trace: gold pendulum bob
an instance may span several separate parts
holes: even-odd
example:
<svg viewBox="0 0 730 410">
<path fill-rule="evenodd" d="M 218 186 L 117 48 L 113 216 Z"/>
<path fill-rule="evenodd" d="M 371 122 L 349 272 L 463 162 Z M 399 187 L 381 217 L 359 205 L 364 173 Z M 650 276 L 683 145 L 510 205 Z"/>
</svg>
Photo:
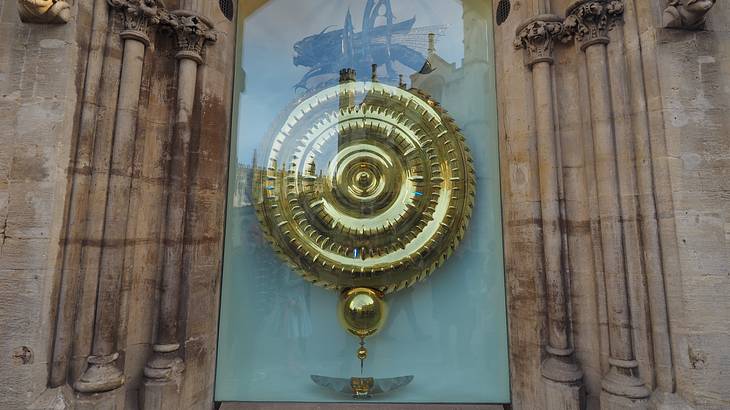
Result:
<svg viewBox="0 0 730 410">
<path fill-rule="evenodd" d="M 361 374 L 363 371 L 364 361 L 369 353 L 365 347 L 365 338 L 374 335 L 381 329 L 387 318 L 387 306 L 381 293 L 373 289 L 367 288 L 353 288 L 347 290 L 342 293 L 338 306 L 338 315 L 341 325 L 349 332 L 360 339 L 360 345 L 356 354 L 361 364 Z"/>
</svg>

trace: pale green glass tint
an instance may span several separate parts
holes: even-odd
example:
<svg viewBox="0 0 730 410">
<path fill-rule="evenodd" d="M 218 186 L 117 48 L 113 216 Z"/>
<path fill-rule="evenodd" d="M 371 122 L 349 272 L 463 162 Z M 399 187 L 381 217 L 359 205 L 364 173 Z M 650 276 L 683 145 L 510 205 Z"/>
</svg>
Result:
<svg viewBox="0 0 730 410">
<path fill-rule="evenodd" d="M 229 189 L 215 400 L 222 401 L 330 402 L 352 400 L 349 396 L 332 393 L 313 383 L 310 374 L 346 378 L 360 375 L 360 363 L 355 354 L 359 340 L 341 327 L 337 315 L 338 293 L 309 285 L 279 258 L 262 234 L 251 197 L 253 164 L 263 158 L 267 139 L 287 118 L 288 112 L 301 97 L 338 82 L 339 69 L 357 67 L 357 81 L 370 81 L 369 62 L 357 57 L 361 53 L 363 16 L 368 0 L 272 0 L 243 19 L 240 50 L 243 69 L 237 79 L 238 95 Z M 391 52 L 386 57 L 370 51 L 379 64 L 377 73 L 379 82 L 398 86 L 400 73 L 406 83 L 427 92 L 446 109 L 462 130 L 472 154 L 476 176 L 476 197 L 474 211 L 465 237 L 452 256 L 425 281 L 385 297 L 389 310 L 387 322 L 378 334 L 366 340 L 368 354 L 363 375 L 379 378 L 413 375 L 413 382 L 395 392 L 373 397 L 368 401 L 427 403 L 505 403 L 510 401 L 498 156 L 491 7 L 490 1 L 422 0 L 391 0 L 393 25 L 409 26 L 392 38 Z M 308 36 L 331 33 L 339 39 L 335 43 L 302 41 Z M 357 35 L 351 47 L 337 35 L 348 30 Z M 375 19 L 374 28 L 389 25 L 388 12 Z M 369 46 L 376 50 L 383 43 L 375 39 Z M 352 58 L 342 57 L 352 49 Z"/>
</svg>

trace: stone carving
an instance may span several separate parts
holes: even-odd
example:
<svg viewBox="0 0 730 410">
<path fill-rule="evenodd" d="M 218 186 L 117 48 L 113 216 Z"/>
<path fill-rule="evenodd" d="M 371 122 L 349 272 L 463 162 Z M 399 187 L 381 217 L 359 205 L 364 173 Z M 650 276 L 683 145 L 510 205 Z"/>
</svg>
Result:
<svg viewBox="0 0 730 410">
<path fill-rule="evenodd" d="M 206 41 L 215 42 L 217 38 L 216 34 L 212 29 L 213 24 L 200 16 L 182 11 L 177 11 L 170 14 L 165 14 L 162 19 L 162 24 L 172 29 L 175 35 L 178 53 L 176 58 L 190 58 L 202 64 L 202 59 L 201 55 Z"/>
<path fill-rule="evenodd" d="M 62 0 L 18 0 L 18 9 L 21 21 L 25 23 L 56 24 L 64 24 L 68 22 L 71 16 L 71 6 L 66 2 Z"/>
<path fill-rule="evenodd" d="M 609 43 L 608 31 L 612 29 L 623 14 L 624 8 L 623 2 L 619 0 L 579 0 L 568 7 L 564 24 L 566 29 L 569 33 L 573 34 L 583 50 L 589 46 L 596 43 Z"/>
<path fill-rule="evenodd" d="M 700 29 L 704 26 L 706 15 L 715 4 L 717 0 L 670 0 L 668 6 L 664 11 L 663 21 L 664 27 L 671 28 L 694 29 Z"/>
<path fill-rule="evenodd" d="M 535 64 L 541 62 L 553 63 L 553 46 L 556 39 L 562 42 L 566 42 L 570 39 L 570 35 L 565 31 L 562 18 L 554 15 L 540 15 L 526 21 L 518 27 L 514 46 L 518 49 L 525 49 L 527 53 L 527 65 L 531 67 Z"/>
<path fill-rule="evenodd" d="M 123 38 L 135 38 L 143 42 L 146 46 L 150 44 L 148 33 L 150 27 L 159 23 L 165 6 L 158 0 L 108 0 L 110 6 L 119 10 L 123 13 L 125 30 L 121 34 Z"/>
</svg>

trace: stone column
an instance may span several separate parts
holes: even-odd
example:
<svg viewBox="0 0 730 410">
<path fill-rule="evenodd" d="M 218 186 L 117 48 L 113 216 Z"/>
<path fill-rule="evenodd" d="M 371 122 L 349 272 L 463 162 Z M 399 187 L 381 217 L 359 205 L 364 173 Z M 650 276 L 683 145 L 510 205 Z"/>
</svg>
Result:
<svg viewBox="0 0 730 410">
<path fill-rule="evenodd" d="M 567 8 L 565 27 L 575 35 L 576 41 L 586 57 L 592 126 L 602 250 L 606 284 L 606 294 L 609 325 L 609 372 L 604 376 L 602 384 L 601 403 L 602 408 L 620 409 L 647 408 L 649 392 L 638 376 L 638 364 L 635 359 L 630 308 L 628 299 L 626 253 L 619 197 L 618 164 L 610 87 L 606 44 L 609 42 L 608 33 L 616 19 L 621 18 L 623 13 L 623 2 L 618 0 L 579 0 Z"/>
<path fill-rule="evenodd" d="M 62 277 L 54 338 L 53 355 L 49 385 L 55 388 L 65 384 L 69 370 L 69 364 L 74 336 L 74 327 L 77 317 L 81 280 L 82 244 L 85 238 L 90 186 L 92 180 L 91 175 L 96 127 L 99 90 L 101 84 L 105 42 L 109 16 L 107 0 L 94 0 L 92 28 L 81 109 L 80 122 L 73 168 L 72 195 L 68 218 L 68 231 L 63 254 Z"/>
<path fill-rule="evenodd" d="M 546 409 L 580 409 L 584 407 L 583 396 L 582 372 L 575 361 L 569 333 L 568 300 L 566 293 L 566 270 L 563 263 L 565 253 L 560 212 L 559 194 L 560 190 L 558 170 L 559 162 L 556 133 L 552 74 L 553 54 L 553 45 L 556 39 L 566 39 L 561 17 L 553 15 L 539 15 L 518 26 L 515 46 L 526 50 L 526 63 L 532 70 L 540 188 L 540 198 L 543 240 L 543 255 L 547 301 L 548 333 L 547 358 L 543 361 L 541 370 L 546 386 Z"/>
<path fill-rule="evenodd" d="M 125 28 L 120 35 L 124 42 L 120 85 L 117 103 L 108 190 L 104 215 L 104 229 L 101 258 L 98 275 L 99 279 L 92 350 L 92 355 L 88 357 L 86 370 L 74 385 L 75 390 L 84 393 L 96 393 L 115 390 L 124 384 L 124 375 L 116 362 L 119 357 L 117 350 L 117 328 L 119 321 L 119 303 L 121 280 L 124 262 L 124 250 L 129 210 L 129 194 L 131 187 L 131 171 L 134 153 L 134 145 L 143 65 L 146 48 L 150 43 L 148 32 L 151 26 L 159 22 L 157 3 L 152 0 L 109 0 L 110 5 L 123 14 Z"/>
<path fill-rule="evenodd" d="M 651 334 L 655 379 L 655 390 L 652 395 L 652 408 L 663 409 L 688 408 L 687 404 L 676 393 L 676 384 L 672 351 L 672 336 L 670 331 L 665 278 L 667 268 L 661 242 L 657 206 L 658 199 L 655 199 L 656 186 L 654 181 L 653 160 L 650 126 L 641 52 L 638 42 L 640 32 L 637 19 L 637 12 L 634 2 L 628 2 L 623 33 L 626 38 L 625 58 L 629 92 L 631 118 L 637 169 L 637 181 L 643 250 L 651 323 Z"/>
<path fill-rule="evenodd" d="M 143 403 L 144 409 L 178 409 L 178 392 L 184 365 L 180 352 L 179 321 L 180 298 L 183 266 L 183 256 L 188 195 L 191 128 L 191 117 L 195 100 L 198 65 L 203 63 L 202 51 L 206 41 L 215 41 L 215 36 L 212 30 L 212 24 L 203 18 L 184 11 L 178 11 L 164 18 L 163 24 L 171 26 L 176 39 L 178 67 L 177 110 L 168 181 L 169 192 L 165 214 L 164 258 L 161 275 L 161 289 L 157 333 L 152 355 L 144 370 L 145 377 Z"/>
</svg>

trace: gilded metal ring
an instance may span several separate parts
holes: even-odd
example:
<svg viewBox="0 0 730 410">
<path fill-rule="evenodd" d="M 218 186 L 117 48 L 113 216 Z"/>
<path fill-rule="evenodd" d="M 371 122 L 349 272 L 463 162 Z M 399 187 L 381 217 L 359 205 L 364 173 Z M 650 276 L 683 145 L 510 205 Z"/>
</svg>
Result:
<svg viewBox="0 0 730 410">
<path fill-rule="evenodd" d="M 257 213 L 267 236 L 279 252 L 304 278 L 317 285 L 340 290 L 357 287 L 366 287 L 389 293 L 410 285 L 424 278 L 446 260 L 462 238 L 473 209 L 475 183 L 471 157 L 462 136 L 451 118 L 429 97 L 417 90 L 407 90 L 376 82 L 352 82 L 339 84 L 313 93 L 299 101 L 272 134 L 265 152 L 265 161 L 257 171 L 255 185 Z"/>
</svg>

